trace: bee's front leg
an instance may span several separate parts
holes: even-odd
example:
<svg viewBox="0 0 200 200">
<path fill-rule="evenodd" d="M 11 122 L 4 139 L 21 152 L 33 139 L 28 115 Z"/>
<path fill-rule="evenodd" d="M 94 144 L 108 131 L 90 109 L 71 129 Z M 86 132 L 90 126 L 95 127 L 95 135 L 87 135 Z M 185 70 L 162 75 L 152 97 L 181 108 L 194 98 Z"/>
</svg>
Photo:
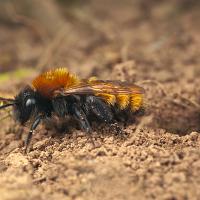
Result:
<svg viewBox="0 0 200 200">
<path fill-rule="evenodd" d="M 31 141 L 32 137 L 34 131 L 40 123 L 41 121 L 44 117 L 43 115 L 40 115 L 36 117 L 31 127 L 27 137 L 25 141 L 25 151 L 24 149 L 25 153 L 27 153 L 28 148 Z"/>
</svg>

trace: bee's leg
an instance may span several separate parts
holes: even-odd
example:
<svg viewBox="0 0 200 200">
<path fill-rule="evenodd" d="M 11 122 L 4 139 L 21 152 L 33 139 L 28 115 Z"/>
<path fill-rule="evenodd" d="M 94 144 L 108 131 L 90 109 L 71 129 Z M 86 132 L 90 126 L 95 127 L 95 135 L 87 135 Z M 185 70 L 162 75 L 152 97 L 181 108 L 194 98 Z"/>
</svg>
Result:
<svg viewBox="0 0 200 200">
<path fill-rule="evenodd" d="M 85 113 L 82 109 L 78 104 L 73 104 L 71 112 L 72 116 L 79 122 L 81 129 L 82 129 L 88 133 L 91 133 L 91 127 L 89 122 Z M 88 139 L 91 143 L 93 146 L 94 148 L 95 146 L 95 144 L 91 136 L 91 134 L 87 134 Z"/>
<path fill-rule="evenodd" d="M 71 114 L 79 123 L 82 129 L 86 131 L 87 133 L 91 132 L 91 127 L 89 123 L 86 115 L 82 109 L 78 104 L 73 104 L 72 108 L 71 109 Z"/>
<path fill-rule="evenodd" d="M 32 138 L 33 133 L 34 131 L 40 123 L 41 121 L 42 118 L 43 120 L 43 116 L 39 115 L 38 118 L 37 116 L 33 123 L 31 127 L 27 137 L 25 141 L 25 153 L 27 153 L 27 150 Z"/>
<path fill-rule="evenodd" d="M 97 118 L 107 123 L 112 123 L 113 121 L 113 114 L 110 107 L 104 102 L 100 98 L 93 96 L 90 96 L 86 97 L 86 102 L 85 106 L 87 109 L 88 110 L 94 114 Z"/>
<path fill-rule="evenodd" d="M 110 106 L 105 103 L 104 101 L 97 97 L 93 96 L 90 96 L 86 97 L 86 104 L 85 106 L 87 109 L 88 110 L 97 116 L 97 118 L 103 121 L 109 125 L 110 129 L 119 135 L 123 136 L 124 135 L 124 131 L 122 131 L 122 130 L 118 124 L 114 119 L 113 112 L 110 107 Z"/>
</svg>

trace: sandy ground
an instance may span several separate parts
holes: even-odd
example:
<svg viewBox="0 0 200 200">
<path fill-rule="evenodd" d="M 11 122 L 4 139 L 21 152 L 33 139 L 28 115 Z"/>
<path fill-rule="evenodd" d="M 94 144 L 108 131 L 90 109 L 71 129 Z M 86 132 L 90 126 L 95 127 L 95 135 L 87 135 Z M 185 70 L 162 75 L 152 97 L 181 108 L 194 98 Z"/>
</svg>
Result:
<svg viewBox="0 0 200 200">
<path fill-rule="evenodd" d="M 1 72 L 28 67 L 32 72 L 20 78 L 13 74 L 12 81 L 6 79 L 1 81 L 0 88 L 3 95 L 6 91 L 12 95 L 41 71 L 57 66 L 66 66 L 73 72 L 84 78 L 94 75 L 102 79 L 117 79 L 135 82 L 145 88 L 145 115 L 137 117 L 136 123 L 125 126 L 120 124 L 125 133 L 123 139 L 113 131 L 103 126 L 94 129 L 92 136 L 97 146 L 93 149 L 84 132 L 74 129 L 63 132 L 41 125 L 33 138 L 30 152 L 26 155 L 22 152 L 23 142 L 29 127 L 22 127 L 9 119 L 1 121 L 0 136 L 0 200 L 39 199 L 80 200 L 102 200 L 163 199 L 168 200 L 185 199 L 200 199 L 200 103 L 200 41 L 199 4 L 195 1 L 134 1 L 104 1 L 87 1 L 87 2 L 68 9 L 62 8 L 66 16 L 64 28 L 57 31 L 56 35 L 48 38 L 41 30 L 33 32 L 33 27 L 26 24 L 22 25 L 8 25 L 4 23 L 0 24 L 0 58 Z M 5 84 L 11 86 L 5 88 Z"/>
</svg>

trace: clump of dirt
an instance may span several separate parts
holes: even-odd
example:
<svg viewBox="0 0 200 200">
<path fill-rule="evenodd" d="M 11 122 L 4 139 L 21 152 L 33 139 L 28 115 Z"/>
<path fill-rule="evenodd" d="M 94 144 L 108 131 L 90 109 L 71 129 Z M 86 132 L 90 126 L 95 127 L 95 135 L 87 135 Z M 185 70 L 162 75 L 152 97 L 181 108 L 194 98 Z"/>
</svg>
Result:
<svg viewBox="0 0 200 200">
<path fill-rule="evenodd" d="M 94 130 L 91 134 L 95 147 L 89 142 L 85 133 L 74 128 L 66 131 L 61 127 L 59 131 L 50 126 L 41 125 L 34 136 L 29 153 L 23 154 L 23 142 L 30 127 L 23 127 L 8 118 L 1 122 L 0 133 L 0 191 L 2 200 L 35 199 L 73 199 L 77 200 L 86 199 L 166 199 L 198 199 L 200 195 L 199 185 L 200 159 L 200 83 L 199 79 L 200 71 L 200 44 L 199 35 L 200 31 L 198 21 L 200 16 L 198 3 L 189 0 L 168 2 L 169 1 L 100 1 L 96 0 L 83 3 L 69 4 L 64 1 L 59 1 L 57 7 L 62 15 L 62 23 L 66 24 L 62 30 L 53 30 L 50 35 L 43 34 L 39 20 L 19 17 L 19 21 L 23 19 L 23 23 L 17 24 L 13 21 L 9 25 L 5 22 L 0 24 L 0 43 L 2 47 L 0 58 L 1 72 L 8 71 L 14 71 L 25 66 L 31 69 L 27 76 L 18 77 L 16 72 L 11 81 L 0 75 L 0 90 L 2 94 L 7 93 L 14 94 L 37 74 L 42 71 L 56 66 L 66 66 L 71 71 L 84 78 L 91 76 L 96 76 L 101 79 L 117 79 L 136 83 L 145 89 L 145 115 L 136 117 L 135 123 L 125 125 L 121 122 L 119 125 L 124 133 L 123 137 L 107 127 L 103 126 L 98 127 L 94 124 Z M 32 37 L 37 33 L 33 32 L 36 28 L 38 37 Z M 13 15 L 12 8 L 8 14 Z M 2 112 L 2 116 L 7 113 Z"/>
</svg>

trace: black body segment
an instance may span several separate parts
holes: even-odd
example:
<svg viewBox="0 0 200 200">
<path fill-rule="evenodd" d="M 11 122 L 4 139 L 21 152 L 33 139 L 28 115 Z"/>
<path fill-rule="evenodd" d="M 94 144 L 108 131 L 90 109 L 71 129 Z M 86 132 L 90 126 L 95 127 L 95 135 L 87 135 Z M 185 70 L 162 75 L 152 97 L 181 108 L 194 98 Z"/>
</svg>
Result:
<svg viewBox="0 0 200 200">
<path fill-rule="evenodd" d="M 69 115 L 68 109 L 69 111 L 69 105 L 68 107 L 67 101 L 66 99 L 62 97 L 63 98 L 56 98 L 52 100 L 52 105 L 53 109 L 58 116 L 63 117 L 65 117 L 68 113 Z"/>
</svg>

